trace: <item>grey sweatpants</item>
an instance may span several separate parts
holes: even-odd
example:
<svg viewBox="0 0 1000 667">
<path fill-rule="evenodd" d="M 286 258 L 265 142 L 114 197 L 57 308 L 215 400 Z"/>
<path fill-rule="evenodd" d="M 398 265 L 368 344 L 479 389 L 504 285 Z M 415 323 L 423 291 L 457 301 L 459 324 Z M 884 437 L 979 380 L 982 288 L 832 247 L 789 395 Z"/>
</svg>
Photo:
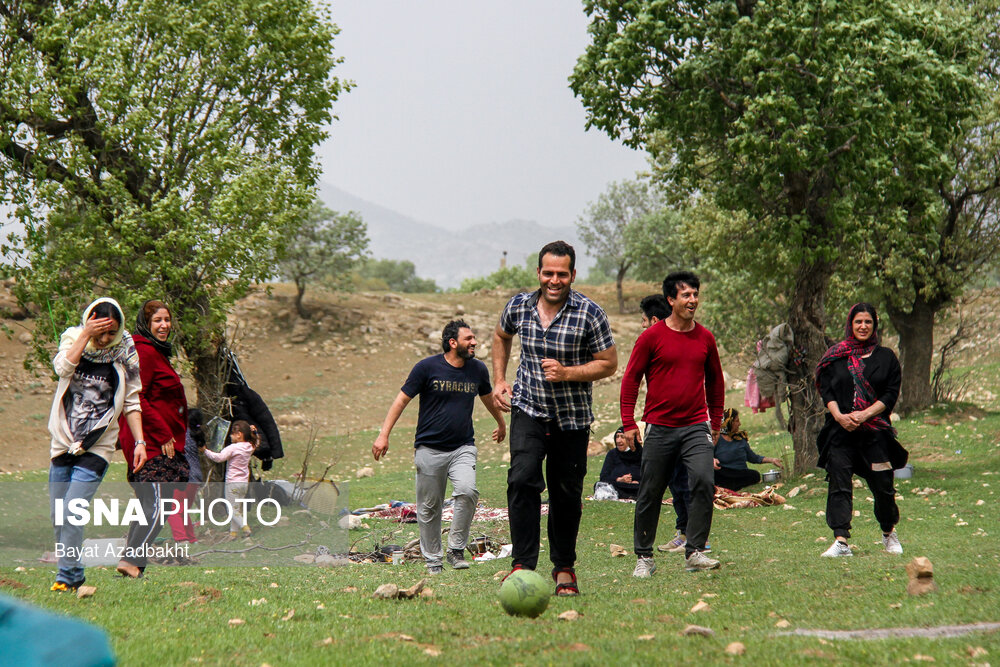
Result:
<svg viewBox="0 0 1000 667">
<path fill-rule="evenodd" d="M 448 549 L 465 550 L 468 541 L 469 533 L 479 496 L 476 484 L 476 470 L 477 448 L 473 445 L 465 445 L 453 451 L 441 451 L 422 446 L 416 448 L 414 458 L 416 470 L 416 501 L 421 551 L 428 566 L 441 565 L 443 556 L 441 537 L 441 522 L 444 496 L 449 478 L 453 487 L 453 517 L 448 539 Z"/>
</svg>

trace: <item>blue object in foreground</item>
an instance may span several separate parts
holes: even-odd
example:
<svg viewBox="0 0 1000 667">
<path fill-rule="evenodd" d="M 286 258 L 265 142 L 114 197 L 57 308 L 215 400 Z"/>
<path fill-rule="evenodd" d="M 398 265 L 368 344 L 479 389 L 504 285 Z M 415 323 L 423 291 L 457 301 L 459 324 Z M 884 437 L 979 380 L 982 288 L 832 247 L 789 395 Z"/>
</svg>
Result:
<svg viewBox="0 0 1000 667">
<path fill-rule="evenodd" d="M 55 664 L 64 667 L 112 667 L 116 662 L 108 638 L 102 630 L 72 618 L 41 610 L 9 597 L 0 595 L 0 646 L 4 647 L 0 653 L 0 667 L 12 666 L 25 667 L 48 667 Z"/>
</svg>

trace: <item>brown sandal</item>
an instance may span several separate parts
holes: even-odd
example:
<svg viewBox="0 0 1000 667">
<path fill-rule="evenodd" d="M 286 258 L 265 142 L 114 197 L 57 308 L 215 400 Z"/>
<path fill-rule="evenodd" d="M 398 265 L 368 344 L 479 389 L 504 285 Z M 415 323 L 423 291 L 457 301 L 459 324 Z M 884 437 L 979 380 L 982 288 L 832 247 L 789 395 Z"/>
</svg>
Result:
<svg viewBox="0 0 1000 667">
<path fill-rule="evenodd" d="M 553 580 L 556 581 L 555 595 L 563 597 L 576 596 L 580 593 L 574 568 L 570 567 L 555 567 L 552 571 Z M 561 573 L 567 573 L 573 579 L 569 582 L 558 583 L 558 575 Z"/>
<path fill-rule="evenodd" d="M 143 577 L 143 571 L 139 567 L 124 560 L 121 560 L 116 568 L 117 572 L 126 578 L 137 579 Z"/>
</svg>

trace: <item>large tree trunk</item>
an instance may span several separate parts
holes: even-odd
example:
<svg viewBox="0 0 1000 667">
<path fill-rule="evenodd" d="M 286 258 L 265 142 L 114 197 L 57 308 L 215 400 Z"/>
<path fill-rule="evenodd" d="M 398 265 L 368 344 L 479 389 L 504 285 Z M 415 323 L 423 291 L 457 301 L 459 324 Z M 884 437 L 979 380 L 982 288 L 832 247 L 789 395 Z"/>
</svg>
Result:
<svg viewBox="0 0 1000 667">
<path fill-rule="evenodd" d="M 206 420 L 209 416 L 222 414 L 223 389 L 225 382 L 225 372 L 229 369 L 223 369 L 219 354 L 214 344 L 209 344 L 192 349 L 185 349 L 193 367 L 193 377 L 198 391 L 197 404 L 206 414 Z"/>
<path fill-rule="evenodd" d="M 902 381 L 900 397 L 896 407 L 897 412 L 904 414 L 925 408 L 931 404 L 933 397 L 930 381 L 932 360 L 934 352 L 933 329 L 936 307 L 918 296 L 914 302 L 911 311 L 907 313 L 891 306 L 887 306 L 887 312 L 900 337 L 899 348 L 902 371 Z"/>
<path fill-rule="evenodd" d="M 818 457 L 816 440 L 824 422 L 824 405 L 815 384 L 815 370 L 827 347 L 827 340 L 824 332 L 826 317 L 824 304 L 826 291 L 833 271 L 833 263 L 826 262 L 808 263 L 804 262 L 797 268 L 794 292 L 790 303 L 789 322 L 793 332 L 795 347 L 805 356 L 801 364 L 790 363 L 789 384 L 791 407 L 789 421 L 789 429 L 792 435 L 794 454 L 794 474 L 802 474 L 815 467 Z"/>
</svg>

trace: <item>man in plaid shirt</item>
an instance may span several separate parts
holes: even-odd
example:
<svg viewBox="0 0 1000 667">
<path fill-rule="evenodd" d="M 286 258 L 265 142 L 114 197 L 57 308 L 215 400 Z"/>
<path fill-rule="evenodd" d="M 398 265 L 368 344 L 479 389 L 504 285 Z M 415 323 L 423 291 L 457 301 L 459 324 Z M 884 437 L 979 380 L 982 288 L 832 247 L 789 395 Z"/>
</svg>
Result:
<svg viewBox="0 0 1000 667">
<path fill-rule="evenodd" d="M 510 437 L 511 460 L 508 475 L 508 501 L 513 549 L 513 569 L 536 569 L 539 553 L 541 492 L 548 486 L 549 495 L 548 536 L 557 596 L 579 594 L 575 573 L 576 543 L 582 511 L 582 494 L 592 414 L 592 382 L 614 374 L 617 367 L 617 353 L 606 314 L 595 302 L 570 288 L 576 276 L 574 248 L 561 240 L 545 245 L 539 253 L 537 273 L 541 287 L 535 292 L 516 295 L 504 306 L 493 340 L 494 401 L 502 411 L 511 412 Z M 513 392 L 505 378 L 515 333 L 521 337 L 521 353 Z M 542 470 L 543 459 L 546 463 L 545 476 Z"/>
</svg>

